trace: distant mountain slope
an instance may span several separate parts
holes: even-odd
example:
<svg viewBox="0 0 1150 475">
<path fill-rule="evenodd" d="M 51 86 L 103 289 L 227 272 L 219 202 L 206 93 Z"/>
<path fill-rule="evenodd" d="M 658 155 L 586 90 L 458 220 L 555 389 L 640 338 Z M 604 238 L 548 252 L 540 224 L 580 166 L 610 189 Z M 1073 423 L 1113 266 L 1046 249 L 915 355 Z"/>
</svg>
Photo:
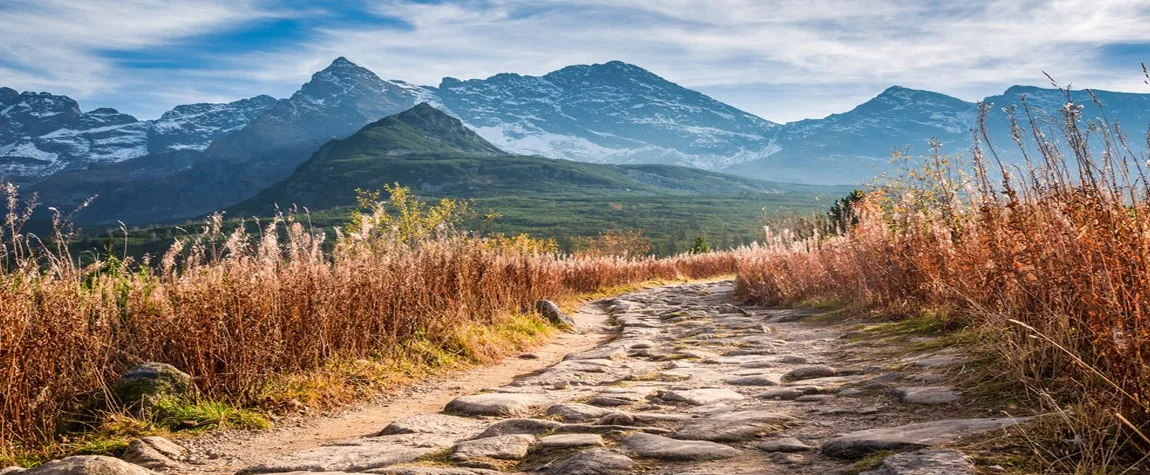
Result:
<svg viewBox="0 0 1150 475">
<path fill-rule="evenodd" d="M 400 82 L 383 81 L 374 73 L 338 57 L 330 66 L 318 72 L 290 98 L 276 101 L 261 114 L 240 129 L 217 138 L 200 153 L 181 163 L 179 168 L 164 167 L 151 155 L 111 166 L 54 175 L 33 187 L 49 204 L 61 206 L 70 205 L 94 194 L 101 195 L 79 218 L 84 221 L 107 222 L 118 220 L 131 223 L 155 222 L 201 215 L 239 202 L 282 179 L 324 143 L 332 139 L 346 137 L 367 123 L 409 108 L 428 93 L 425 89 Z M 176 109 L 185 115 L 195 111 Z"/>
<path fill-rule="evenodd" d="M 20 93 L 8 88 L 0 88 L 0 178 L 18 183 L 33 183 L 56 173 L 127 161 L 151 155 L 177 154 L 189 151 L 203 151 L 215 139 L 245 126 L 276 102 L 270 96 L 259 96 L 226 104 L 194 104 L 178 106 L 155 121 L 139 121 L 134 117 L 107 107 L 81 113 L 78 103 L 65 96 L 28 92 Z"/>
<path fill-rule="evenodd" d="M 912 155 L 928 153 L 928 141 L 932 136 L 949 145 L 969 147 L 970 129 L 975 124 L 977 109 L 975 104 L 942 94 L 894 86 L 850 111 L 820 119 L 811 119 L 788 123 L 779 128 L 777 139 L 779 151 L 761 160 L 734 165 L 723 171 L 766 179 L 815 183 L 851 183 L 872 176 L 887 168 L 887 162 L 893 151 L 907 149 Z"/>
<path fill-rule="evenodd" d="M 599 163 L 662 163 L 713 169 L 761 157 L 771 152 L 775 124 L 668 81 L 640 67 L 616 61 L 603 64 L 569 66 L 540 77 L 500 74 L 486 79 L 460 80 L 445 77 L 438 89 L 438 95 L 445 106 L 492 143 L 512 152 Z"/>
<path fill-rule="evenodd" d="M 355 204 L 355 189 L 376 189 L 396 181 L 425 195 L 457 197 L 512 196 L 589 196 L 606 193 L 645 195 L 739 194 L 744 193 L 770 194 L 783 192 L 786 186 L 681 167 L 653 165 L 631 166 L 604 165 L 509 154 L 495 147 L 464 126 L 460 121 L 427 104 L 420 104 L 409 110 L 369 125 L 350 137 L 328 143 L 285 180 L 265 190 L 252 199 L 229 209 L 231 215 L 266 215 L 278 204 L 281 208 L 296 205 L 316 210 Z"/>
</svg>

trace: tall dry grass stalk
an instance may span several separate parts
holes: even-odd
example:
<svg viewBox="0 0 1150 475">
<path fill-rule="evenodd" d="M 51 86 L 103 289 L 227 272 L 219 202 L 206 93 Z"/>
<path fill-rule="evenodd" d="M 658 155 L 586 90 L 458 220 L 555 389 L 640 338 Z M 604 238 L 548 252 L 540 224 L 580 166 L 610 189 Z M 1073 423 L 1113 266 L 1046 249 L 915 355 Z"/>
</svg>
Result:
<svg viewBox="0 0 1150 475">
<path fill-rule="evenodd" d="M 225 236 L 218 216 L 207 223 L 201 235 L 178 244 L 158 262 L 138 265 L 113 259 L 78 268 L 64 245 L 69 237 L 62 234 L 45 243 L 21 230 L 31 213 L 10 185 L 6 190 L 8 209 L 0 255 L 6 256 L 0 284 L 0 456 L 19 445 L 32 446 L 52 440 L 64 422 L 126 368 L 144 361 L 167 362 L 192 375 L 205 396 L 242 405 L 258 404 L 264 387 L 276 377 L 319 370 L 332 361 L 363 358 L 384 360 L 404 345 L 429 344 L 449 352 L 464 352 L 455 330 L 467 326 L 498 324 L 509 313 L 530 311 L 536 298 L 555 298 L 648 280 L 733 274 L 736 259 L 732 253 L 680 256 L 666 259 L 556 256 L 553 245 L 526 238 L 480 238 L 453 229 L 460 204 L 449 200 L 430 207 L 412 199 L 406 189 L 392 188 L 390 204 L 370 203 L 325 253 L 324 234 L 312 232 L 289 215 L 274 219 L 258 237 L 245 234 L 242 227 Z"/>
<path fill-rule="evenodd" d="M 1150 425 L 1150 201 L 1142 168 L 1145 158 L 1134 153 L 1119 129 L 1102 118 L 1084 119 L 1066 91 L 1066 107 L 1052 120 L 1039 119 L 1024 101 L 1021 110 L 1008 110 L 1022 162 L 1012 166 L 990 143 L 985 124 L 989 106 L 982 105 L 981 127 L 973 133 L 972 163 L 961 164 L 935 151 L 924 163 L 883 182 L 855 207 L 859 222 L 846 233 L 798 238 L 789 231 L 769 232 L 767 246 L 738 264 L 738 291 L 744 296 L 764 303 L 785 304 L 812 298 L 837 298 L 860 305 L 913 312 L 917 309 L 940 307 L 958 310 L 1000 336 L 1002 358 L 1027 382 L 1054 401 L 1091 407 L 1096 428 L 1076 431 L 1081 451 L 1106 446 L 1132 464 L 1146 455 L 1150 442 L 1143 437 Z M 1082 421 L 1082 410 L 1067 420 Z"/>
</svg>

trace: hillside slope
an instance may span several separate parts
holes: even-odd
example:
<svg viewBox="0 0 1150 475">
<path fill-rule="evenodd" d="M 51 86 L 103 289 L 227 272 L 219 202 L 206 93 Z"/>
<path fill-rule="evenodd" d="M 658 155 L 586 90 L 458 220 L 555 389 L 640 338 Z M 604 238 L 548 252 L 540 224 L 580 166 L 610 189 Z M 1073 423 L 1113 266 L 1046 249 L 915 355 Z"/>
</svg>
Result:
<svg viewBox="0 0 1150 475">
<path fill-rule="evenodd" d="M 355 189 L 377 189 L 389 183 L 398 183 L 411 187 L 422 195 L 467 198 L 501 196 L 583 197 L 608 194 L 681 196 L 692 195 L 778 194 L 793 191 L 785 184 L 772 183 L 682 167 L 659 165 L 604 165 L 510 154 L 494 146 L 463 125 L 461 121 L 425 103 L 369 125 L 346 139 L 330 141 L 285 180 L 270 187 L 253 198 L 230 209 L 231 213 L 263 215 L 280 206 L 300 205 L 313 211 L 354 204 Z"/>
</svg>

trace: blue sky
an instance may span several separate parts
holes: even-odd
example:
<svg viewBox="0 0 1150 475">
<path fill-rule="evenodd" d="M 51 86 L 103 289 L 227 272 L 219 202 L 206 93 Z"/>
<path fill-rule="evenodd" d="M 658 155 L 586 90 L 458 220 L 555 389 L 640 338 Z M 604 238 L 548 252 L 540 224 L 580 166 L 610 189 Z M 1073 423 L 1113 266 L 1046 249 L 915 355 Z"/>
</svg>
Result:
<svg viewBox="0 0 1150 475">
<path fill-rule="evenodd" d="M 108 106 L 149 119 L 180 103 L 226 101 L 261 94 L 285 97 L 337 56 L 344 56 L 384 77 L 437 86 L 441 77 L 474 78 L 505 72 L 537 75 L 571 64 L 624 60 L 771 120 L 782 122 L 846 111 L 892 85 L 933 90 L 973 101 L 1016 84 L 1046 85 L 1043 70 L 1073 86 L 1149 93 L 1138 63 L 1150 59 L 1150 0 L 982 0 L 483 0 L 461 1 L 369 0 L 0 0 L 0 86 L 70 95 L 86 110 Z"/>
</svg>

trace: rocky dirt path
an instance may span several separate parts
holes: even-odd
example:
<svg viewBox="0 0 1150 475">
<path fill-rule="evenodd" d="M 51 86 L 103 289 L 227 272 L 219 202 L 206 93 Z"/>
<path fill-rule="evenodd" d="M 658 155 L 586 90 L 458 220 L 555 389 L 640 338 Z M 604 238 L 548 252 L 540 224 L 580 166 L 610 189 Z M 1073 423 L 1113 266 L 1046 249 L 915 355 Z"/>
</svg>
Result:
<svg viewBox="0 0 1150 475">
<path fill-rule="evenodd" d="M 275 473 L 342 472 L 387 474 L 468 475 L 506 472 L 556 474 L 804 474 L 851 473 L 854 461 L 880 451 L 894 451 L 873 474 L 976 474 L 976 468 L 964 454 L 946 446 L 967 435 L 1000 432 L 1020 422 L 977 405 L 945 382 L 965 357 L 952 349 L 892 358 L 890 348 L 876 348 L 843 337 L 849 326 L 804 322 L 818 312 L 740 306 L 734 301 L 732 281 L 672 285 L 639 292 L 586 307 L 576 318 L 585 328 L 536 353 L 539 359 L 520 359 L 457 381 L 410 392 L 393 404 L 272 434 L 235 440 L 226 436 L 194 442 L 190 461 L 172 471 L 179 473 Z"/>
</svg>

